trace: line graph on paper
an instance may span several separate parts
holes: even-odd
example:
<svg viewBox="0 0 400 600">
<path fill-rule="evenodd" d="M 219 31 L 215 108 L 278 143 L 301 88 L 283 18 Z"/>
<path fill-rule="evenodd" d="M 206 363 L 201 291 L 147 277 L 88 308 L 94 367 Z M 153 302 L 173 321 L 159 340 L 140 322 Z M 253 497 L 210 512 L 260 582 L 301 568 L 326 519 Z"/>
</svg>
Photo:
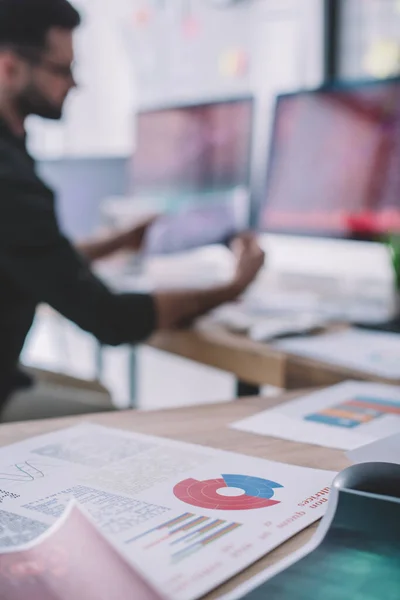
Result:
<svg viewBox="0 0 400 600">
<path fill-rule="evenodd" d="M 7 482 L 14 487 L 18 485 L 32 482 L 39 479 L 43 479 L 49 471 L 60 466 L 53 463 L 49 463 L 33 459 L 33 460 L 20 461 L 6 467 L 0 467 L 0 482 Z"/>
<path fill-rule="evenodd" d="M 227 536 L 239 528 L 241 524 L 227 521 L 222 519 L 215 519 L 197 515 L 188 512 L 182 514 L 175 518 L 165 522 L 158 526 L 148 530 L 126 541 L 126 544 L 140 544 L 142 552 L 148 552 L 153 551 L 158 548 L 170 554 L 172 565 L 182 561 L 205 548 L 211 544 Z"/>
</svg>

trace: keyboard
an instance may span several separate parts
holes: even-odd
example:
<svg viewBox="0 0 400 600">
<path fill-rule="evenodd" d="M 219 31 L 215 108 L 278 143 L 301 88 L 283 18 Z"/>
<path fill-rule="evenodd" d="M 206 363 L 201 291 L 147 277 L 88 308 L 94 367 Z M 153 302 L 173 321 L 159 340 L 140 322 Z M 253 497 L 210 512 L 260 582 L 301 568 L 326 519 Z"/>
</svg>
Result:
<svg viewBox="0 0 400 600">
<path fill-rule="evenodd" d="M 362 283 L 342 282 L 330 277 L 305 276 L 289 273 L 270 273 L 266 271 L 259 280 L 243 297 L 239 303 L 222 307 L 213 313 L 213 318 L 233 331 L 249 332 L 252 328 L 262 326 L 268 329 L 274 320 L 280 319 L 283 328 L 286 320 L 294 316 L 326 323 L 352 322 L 378 323 L 390 319 L 390 302 L 388 290 L 374 281 L 366 281 Z"/>
</svg>

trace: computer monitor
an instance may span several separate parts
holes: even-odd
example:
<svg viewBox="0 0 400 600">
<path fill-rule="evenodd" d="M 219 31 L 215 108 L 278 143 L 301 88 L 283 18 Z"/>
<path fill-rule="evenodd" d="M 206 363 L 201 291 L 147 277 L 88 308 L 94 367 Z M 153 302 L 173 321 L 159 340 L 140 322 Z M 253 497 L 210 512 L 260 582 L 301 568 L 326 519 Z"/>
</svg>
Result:
<svg viewBox="0 0 400 600">
<path fill-rule="evenodd" d="M 279 96 L 277 100 L 267 180 L 260 199 L 259 226 L 260 231 L 302 235 L 311 235 L 374 241 L 391 232 L 400 233 L 400 78 L 381 81 L 358 83 Z"/>
<path fill-rule="evenodd" d="M 212 202 L 236 188 L 249 188 L 253 121 L 253 99 L 249 97 L 158 108 L 141 111 L 138 116 L 137 127 L 137 147 L 134 155 L 133 176 L 133 193 L 162 196 L 179 205 L 184 204 L 186 199 L 195 197 L 206 202 L 208 197 Z"/>
<path fill-rule="evenodd" d="M 74 239 L 81 239 L 90 236 L 101 224 L 101 203 L 108 197 L 125 195 L 128 189 L 129 157 L 100 157 L 98 158 L 67 158 L 51 160 L 43 160 L 38 163 L 38 171 L 45 181 L 53 188 L 57 195 L 57 201 L 56 206 L 60 224 L 63 231 Z"/>
</svg>

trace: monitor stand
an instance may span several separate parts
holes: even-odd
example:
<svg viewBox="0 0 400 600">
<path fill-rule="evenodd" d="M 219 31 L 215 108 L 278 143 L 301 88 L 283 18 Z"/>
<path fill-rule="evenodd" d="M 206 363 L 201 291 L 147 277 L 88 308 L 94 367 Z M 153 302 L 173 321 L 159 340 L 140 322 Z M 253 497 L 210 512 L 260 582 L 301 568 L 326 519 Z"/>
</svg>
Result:
<svg viewBox="0 0 400 600">
<path fill-rule="evenodd" d="M 356 327 L 372 331 L 386 332 L 400 334 L 400 315 L 385 322 L 375 323 L 353 323 Z"/>
</svg>

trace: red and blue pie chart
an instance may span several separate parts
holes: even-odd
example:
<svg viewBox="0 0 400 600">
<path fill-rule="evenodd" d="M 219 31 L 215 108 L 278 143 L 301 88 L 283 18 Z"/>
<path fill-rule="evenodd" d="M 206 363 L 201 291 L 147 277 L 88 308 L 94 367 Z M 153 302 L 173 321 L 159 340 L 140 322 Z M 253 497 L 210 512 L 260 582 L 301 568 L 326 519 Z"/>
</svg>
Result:
<svg viewBox="0 0 400 600">
<path fill-rule="evenodd" d="M 281 503 L 273 499 L 276 489 L 284 487 L 280 484 L 266 479 L 250 476 L 230 474 L 232 475 L 222 475 L 222 478 L 199 481 L 191 478 L 182 481 L 175 486 L 173 492 L 176 498 L 187 504 L 205 509 L 220 510 L 248 510 L 266 508 Z"/>
</svg>

